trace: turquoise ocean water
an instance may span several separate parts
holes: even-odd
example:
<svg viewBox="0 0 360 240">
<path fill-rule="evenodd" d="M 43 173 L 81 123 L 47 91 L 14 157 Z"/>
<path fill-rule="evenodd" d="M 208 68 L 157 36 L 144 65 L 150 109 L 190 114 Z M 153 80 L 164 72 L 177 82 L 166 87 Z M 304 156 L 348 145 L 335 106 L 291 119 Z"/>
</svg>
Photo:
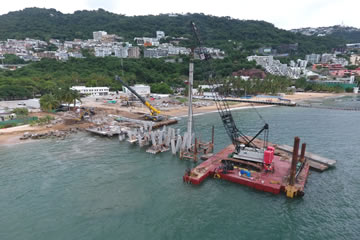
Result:
<svg viewBox="0 0 360 240">
<path fill-rule="evenodd" d="M 45 140 L 10 146 L 0 146 L 0 240 L 97 239 L 360 239 L 360 112 L 341 111 L 322 109 L 273 107 L 257 109 L 270 125 L 270 142 L 292 145 L 294 136 L 299 136 L 308 146 L 309 151 L 337 160 L 337 167 L 323 173 L 314 172 L 309 176 L 304 198 L 288 199 L 283 195 L 274 195 L 257 191 L 243 186 L 219 180 L 209 179 L 199 186 L 184 184 L 182 179 L 185 169 L 195 165 L 191 162 L 173 157 L 170 152 L 157 155 L 147 154 L 144 149 L 116 139 L 103 138 L 83 133 L 73 135 L 65 140 Z M 210 139 L 210 127 L 215 124 L 215 142 L 217 151 L 230 144 L 217 113 L 195 116 L 195 130 L 202 139 Z M 264 125 L 253 109 L 233 111 L 238 125 L 245 133 L 253 134 Z M 360 97 L 348 97 L 338 99 L 326 100 L 323 104 L 329 105 L 360 106 Z M 185 130 L 185 118 L 177 126 Z"/>
</svg>

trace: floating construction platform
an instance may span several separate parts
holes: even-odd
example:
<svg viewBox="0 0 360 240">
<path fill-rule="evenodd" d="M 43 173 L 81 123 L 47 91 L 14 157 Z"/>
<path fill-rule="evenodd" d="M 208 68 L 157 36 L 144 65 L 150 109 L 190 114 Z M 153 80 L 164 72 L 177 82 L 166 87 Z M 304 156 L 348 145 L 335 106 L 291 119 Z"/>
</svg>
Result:
<svg viewBox="0 0 360 240">
<path fill-rule="evenodd" d="M 255 165 L 251 168 L 251 164 L 246 167 L 241 164 L 244 161 L 231 158 L 228 157 L 234 152 L 234 145 L 230 145 L 213 156 L 212 156 L 192 170 L 186 172 L 183 179 L 186 183 L 199 184 L 204 181 L 208 177 L 212 177 L 222 179 L 254 188 L 265 192 L 269 192 L 275 194 L 286 191 L 286 189 L 289 185 L 292 161 L 290 156 L 281 156 L 275 155 L 273 161 L 274 171 L 267 171 Z M 305 161 L 303 165 L 297 172 L 295 182 L 293 185 L 296 190 L 295 195 L 300 196 L 304 195 L 304 190 L 308 175 L 309 175 L 309 164 Z M 239 166 L 235 166 L 232 170 L 223 171 L 222 168 L 224 161 L 238 162 Z"/>
</svg>

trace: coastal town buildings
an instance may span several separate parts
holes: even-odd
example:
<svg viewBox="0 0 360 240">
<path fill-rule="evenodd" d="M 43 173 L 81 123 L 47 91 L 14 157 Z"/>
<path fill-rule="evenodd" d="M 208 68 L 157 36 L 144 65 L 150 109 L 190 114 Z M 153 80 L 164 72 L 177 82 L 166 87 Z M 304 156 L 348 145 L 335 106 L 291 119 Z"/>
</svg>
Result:
<svg viewBox="0 0 360 240">
<path fill-rule="evenodd" d="M 191 49 L 178 45 L 183 41 L 188 39 L 182 37 L 172 38 L 172 43 L 164 43 L 160 44 L 160 40 L 168 38 L 163 31 L 158 30 L 155 38 L 143 37 L 138 37 L 134 38 L 135 46 L 128 42 L 124 42 L 122 37 L 113 34 L 109 34 L 105 31 L 97 31 L 93 32 L 93 38 L 85 40 L 79 39 L 75 39 L 71 41 L 61 41 L 57 39 L 51 39 L 47 42 L 39 40 L 26 38 L 25 40 L 8 39 L 7 41 L 0 41 L 0 55 L 12 54 L 17 56 L 26 61 L 38 61 L 43 58 L 49 58 L 56 59 L 60 61 L 66 61 L 70 58 L 84 58 L 83 54 L 83 50 L 87 50 L 91 54 L 93 54 L 97 57 L 106 57 L 111 56 L 121 58 L 141 58 L 141 51 L 140 47 L 143 48 L 143 56 L 146 58 L 158 58 L 181 55 L 190 55 Z M 203 48 L 215 58 L 220 59 L 224 58 L 225 53 L 219 49 L 213 48 Z M 49 52 L 49 48 L 54 49 Z"/>
<path fill-rule="evenodd" d="M 97 32 L 93 32 L 93 39 L 96 41 L 101 41 L 104 35 L 105 37 L 107 34 L 107 32 L 103 31 L 95 31 Z"/>
<path fill-rule="evenodd" d="M 249 56 L 247 57 L 248 61 L 255 61 L 257 65 L 258 65 L 262 66 L 265 70 L 267 72 L 271 74 L 281 76 L 285 76 L 293 79 L 297 79 L 304 73 L 306 69 L 307 61 L 301 60 L 299 59 L 295 64 L 294 60 L 289 67 L 287 64 L 282 64 L 279 60 L 275 60 L 273 56 L 260 56 L 254 55 L 256 56 Z"/>
</svg>

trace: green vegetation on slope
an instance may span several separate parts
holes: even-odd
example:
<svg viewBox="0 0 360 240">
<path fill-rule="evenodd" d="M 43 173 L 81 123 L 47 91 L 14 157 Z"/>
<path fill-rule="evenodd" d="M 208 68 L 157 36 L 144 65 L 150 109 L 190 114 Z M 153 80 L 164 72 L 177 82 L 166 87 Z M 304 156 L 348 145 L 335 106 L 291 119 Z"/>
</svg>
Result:
<svg viewBox="0 0 360 240">
<path fill-rule="evenodd" d="M 85 39 L 92 38 L 92 32 L 102 30 L 124 37 L 125 41 L 132 41 L 134 37 L 155 37 L 155 31 L 160 30 L 165 31 L 166 35 L 174 37 L 184 37 L 192 39 L 192 33 L 189 25 L 190 21 L 195 21 L 199 27 L 200 35 L 206 45 L 221 48 L 226 50 L 234 44 L 240 49 L 252 50 L 262 46 L 277 46 L 281 44 L 299 43 L 299 53 L 301 54 L 326 51 L 345 42 L 333 37 L 322 37 L 306 36 L 279 29 L 272 24 L 262 21 L 243 20 L 233 19 L 229 17 L 218 17 L 201 14 L 193 14 L 179 15 L 176 17 L 170 17 L 165 14 L 155 16 L 151 15 L 143 16 L 135 16 L 129 17 L 108 12 L 101 9 L 92 11 L 77 11 L 73 14 L 63 14 L 53 9 L 28 8 L 21 11 L 12 12 L 0 16 L 0 35 L 3 40 L 7 38 L 23 39 L 27 37 L 46 40 L 53 38 L 64 40 L 73 40 L 74 38 Z M 188 46 L 195 45 L 189 42 Z"/>
<path fill-rule="evenodd" d="M 132 41 L 134 37 L 154 37 L 157 30 L 163 30 L 168 36 L 189 38 L 181 43 L 191 48 L 198 45 L 193 41 L 193 35 L 189 23 L 194 20 L 199 28 L 200 35 L 206 46 L 220 48 L 226 52 L 226 57 L 222 60 L 211 60 L 212 63 L 196 61 L 194 74 L 195 84 L 206 83 L 205 79 L 211 76 L 223 79 L 230 76 L 232 72 L 256 67 L 254 62 L 247 62 L 246 56 L 253 54 L 253 50 L 265 46 L 276 47 L 280 45 L 298 43 L 298 51 L 296 55 L 302 56 L 307 53 L 318 52 L 324 52 L 345 42 L 334 37 L 310 37 L 279 29 L 264 21 L 246 21 L 234 19 L 227 17 L 218 17 L 201 14 L 189 14 L 172 17 L 166 15 L 129 17 L 108 12 L 101 9 L 94 11 L 78 11 L 73 14 L 63 14 L 53 9 L 28 8 L 22 11 L 13 12 L 0 16 L 0 35 L 3 40 L 8 38 L 23 39 L 27 37 L 45 40 L 52 38 L 64 40 L 71 40 L 75 38 L 86 39 L 92 38 L 92 31 L 104 30 L 111 34 L 113 33 L 123 37 L 125 41 Z M 71 59 L 66 62 L 44 59 L 39 62 L 35 62 L 15 71 L 0 71 L 0 99 L 18 99 L 29 98 L 37 95 L 54 94 L 60 89 L 68 88 L 75 85 L 98 86 L 108 86 L 113 90 L 121 89 L 121 84 L 114 81 L 114 76 L 119 75 L 130 84 L 141 83 L 151 84 L 155 92 L 164 93 L 171 93 L 170 87 L 184 87 L 184 82 L 188 77 L 188 70 L 189 56 L 180 56 L 184 63 L 165 63 L 164 59 L 124 59 L 122 65 L 120 59 L 112 57 L 96 58 L 84 50 L 85 59 Z M 271 84 L 270 91 L 267 86 L 268 82 L 260 83 L 252 82 L 253 92 L 257 92 L 265 87 L 264 92 L 273 92 L 283 90 L 285 85 L 281 79 L 279 84 Z M 18 58 L 7 54 L 5 61 L 9 63 L 20 63 Z M 298 56 L 290 56 L 291 59 Z"/>
<path fill-rule="evenodd" d="M 0 99 L 7 99 L 28 98 L 40 94 L 54 93 L 60 88 L 68 88 L 75 85 L 84 85 L 89 87 L 100 86 L 108 86 L 113 90 L 120 90 L 122 85 L 114 80 L 114 75 L 119 75 L 131 85 L 137 83 L 144 83 L 153 85 L 155 92 L 164 93 L 172 93 L 167 86 L 174 87 L 179 87 L 184 86 L 184 82 L 188 77 L 188 69 L 189 57 L 183 56 L 184 63 L 167 63 L 162 59 L 124 59 L 122 65 L 120 59 L 113 57 L 99 58 L 93 57 L 89 57 L 85 59 L 76 59 L 72 58 L 66 62 L 62 62 L 50 59 L 44 59 L 39 62 L 34 62 L 23 68 L 13 71 L 0 71 Z M 221 77 L 229 76 L 234 71 L 245 68 L 246 69 L 255 67 L 255 63 L 247 61 L 244 56 L 236 56 L 222 60 L 213 60 L 213 64 L 215 72 L 211 74 Z M 211 72 L 211 68 L 209 64 L 204 62 L 196 61 L 195 74 L 195 81 L 205 80 Z"/>
</svg>

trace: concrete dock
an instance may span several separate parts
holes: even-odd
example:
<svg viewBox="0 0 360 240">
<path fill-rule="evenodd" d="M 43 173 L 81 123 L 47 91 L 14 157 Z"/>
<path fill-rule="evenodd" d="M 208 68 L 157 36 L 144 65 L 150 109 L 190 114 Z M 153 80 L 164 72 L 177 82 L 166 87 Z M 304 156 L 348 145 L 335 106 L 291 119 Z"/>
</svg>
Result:
<svg viewBox="0 0 360 240">
<path fill-rule="evenodd" d="M 307 152 L 305 153 L 305 157 L 309 163 L 311 168 L 315 170 L 321 171 L 321 172 L 326 170 L 331 167 L 334 167 L 336 163 L 336 160 L 329 159 L 313 153 Z M 284 151 L 288 153 L 292 153 L 293 151 L 293 147 L 286 145 L 277 145 L 276 147 L 280 150 Z"/>
</svg>

